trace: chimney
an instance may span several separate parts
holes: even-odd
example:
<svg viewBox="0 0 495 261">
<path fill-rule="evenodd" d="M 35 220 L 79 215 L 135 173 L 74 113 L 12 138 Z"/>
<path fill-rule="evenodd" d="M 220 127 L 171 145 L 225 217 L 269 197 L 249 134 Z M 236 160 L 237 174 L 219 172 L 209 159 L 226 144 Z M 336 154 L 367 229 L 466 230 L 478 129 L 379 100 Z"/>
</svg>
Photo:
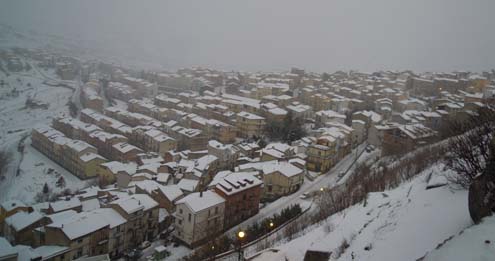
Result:
<svg viewBox="0 0 495 261">
<path fill-rule="evenodd" d="M 203 191 L 200 191 L 200 197 L 204 196 L 203 195 Z"/>
</svg>

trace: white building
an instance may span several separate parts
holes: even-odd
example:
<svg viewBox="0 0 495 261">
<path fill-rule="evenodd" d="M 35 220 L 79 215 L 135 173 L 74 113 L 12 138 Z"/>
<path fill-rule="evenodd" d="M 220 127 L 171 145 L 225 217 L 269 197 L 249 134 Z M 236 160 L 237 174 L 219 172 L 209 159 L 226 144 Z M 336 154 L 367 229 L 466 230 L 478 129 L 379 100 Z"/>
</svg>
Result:
<svg viewBox="0 0 495 261">
<path fill-rule="evenodd" d="M 190 246 L 194 246 L 222 231 L 224 223 L 225 199 L 213 191 L 207 191 L 203 192 L 198 192 L 190 194 L 178 201 L 175 214 L 175 227 L 174 236 L 185 243 Z"/>
</svg>

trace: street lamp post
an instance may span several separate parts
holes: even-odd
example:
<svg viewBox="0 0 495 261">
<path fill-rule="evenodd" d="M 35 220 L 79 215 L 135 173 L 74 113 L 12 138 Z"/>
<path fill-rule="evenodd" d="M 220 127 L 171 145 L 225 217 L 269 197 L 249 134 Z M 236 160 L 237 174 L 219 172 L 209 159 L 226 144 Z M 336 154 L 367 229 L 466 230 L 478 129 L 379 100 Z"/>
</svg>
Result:
<svg viewBox="0 0 495 261">
<path fill-rule="evenodd" d="M 238 261 L 242 261 L 243 260 L 242 247 L 242 240 L 245 238 L 246 234 L 245 232 L 241 230 L 241 231 L 238 232 L 237 235 L 239 245 L 238 248 Z"/>
<path fill-rule="evenodd" d="M 212 257 L 211 261 L 212 260 L 215 260 L 215 247 L 213 244 L 211 247 Z"/>
<path fill-rule="evenodd" d="M 273 221 L 270 221 L 268 224 L 268 231 L 265 236 L 265 245 L 268 249 L 268 238 L 269 234 L 272 230 L 274 228 L 274 224 Z"/>
</svg>

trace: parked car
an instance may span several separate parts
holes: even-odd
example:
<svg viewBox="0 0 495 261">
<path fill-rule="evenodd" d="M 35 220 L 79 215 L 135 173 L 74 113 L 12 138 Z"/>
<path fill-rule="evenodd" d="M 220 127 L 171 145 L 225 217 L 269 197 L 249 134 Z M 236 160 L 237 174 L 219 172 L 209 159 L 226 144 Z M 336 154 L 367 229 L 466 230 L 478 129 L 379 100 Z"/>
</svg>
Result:
<svg viewBox="0 0 495 261">
<path fill-rule="evenodd" d="M 139 247 L 139 249 L 140 249 L 142 250 L 147 248 L 151 246 L 151 243 L 149 241 L 145 241 L 141 243 Z"/>
<path fill-rule="evenodd" d="M 137 260 L 140 256 L 141 258 L 142 254 L 141 250 L 137 249 L 134 249 L 130 251 L 125 255 L 131 260 Z"/>
<path fill-rule="evenodd" d="M 306 199 L 310 197 L 308 193 L 303 193 L 300 197 L 300 199 Z"/>
<path fill-rule="evenodd" d="M 374 151 L 375 149 L 376 148 L 372 145 L 368 145 L 365 149 L 367 153 Z"/>
<path fill-rule="evenodd" d="M 344 177 L 346 173 L 344 171 L 340 171 L 342 172 L 339 172 L 338 177 L 340 178 Z"/>
</svg>

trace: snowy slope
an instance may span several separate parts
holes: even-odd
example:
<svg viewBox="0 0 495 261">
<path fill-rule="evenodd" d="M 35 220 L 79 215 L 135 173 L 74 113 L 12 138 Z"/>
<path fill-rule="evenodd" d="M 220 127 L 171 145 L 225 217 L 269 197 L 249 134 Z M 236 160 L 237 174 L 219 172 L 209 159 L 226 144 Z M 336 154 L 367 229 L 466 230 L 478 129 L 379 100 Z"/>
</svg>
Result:
<svg viewBox="0 0 495 261">
<path fill-rule="evenodd" d="M 428 261 L 462 261 L 466 260 L 477 261 L 482 261 L 495 260 L 495 215 L 484 219 L 479 225 L 475 225 L 464 230 L 454 237 L 438 247 L 438 248 L 429 253 L 423 260 Z"/>
<path fill-rule="evenodd" d="M 47 34 L 29 30 L 25 30 L 2 24 L 0 24 L 0 48 L 10 48 L 14 47 L 35 49 L 40 48 L 47 50 L 52 50 L 64 55 L 78 58 L 82 60 L 99 60 L 137 70 L 166 70 L 163 66 L 155 61 L 156 52 L 152 50 L 148 50 L 139 55 L 131 51 L 135 48 L 132 44 L 141 44 L 139 40 L 133 40 L 117 37 L 114 35 L 109 35 L 104 39 L 89 41 L 77 35 L 61 35 Z M 120 43 L 116 44 L 108 45 L 109 42 Z M 143 45 L 142 48 L 147 48 Z"/>
<path fill-rule="evenodd" d="M 302 260 L 307 250 L 332 251 L 333 260 L 363 260 L 415 260 L 422 257 L 443 241 L 472 224 L 469 216 L 467 202 L 467 190 L 454 190 L 447 186 L 426 190 L 426 178 L 432 171 L 436 175 L 443 175 L 443 165 L 438 164 L 424 171 L 414 179 L 393 190 L 369 194 L 367 205 L 356 205 L 330 217 L 323 224 L 314 226 L 307 229 L 306 234 L 287 243 L 275 247 L 279 252 L 267 252 L 259 256 L 254 260 Z M 350 246 L 339 256 L 338 249 L 345 239 Z"/>
<path fill-rule="evenodd" d="M 74 190 L 80 188 L 86 184 L 59 166 L 31 147 L 29 137 L 23 143 L 25 148 L 23 153 L 18 152 L 18 145 L 23 137 L 30 135 L 31 129 L 38 124 L 50 124 L 53 118 L 60 115 L 69 115 L 67 103 L 72 94 L 72 90 L 60 87 L 51 87 L 42 83 L 48 78 L 57 78 L 52 71 L 46 71 L 42 74 L 34 68 L 28 72 L 12 73 L 8 76 L 0 71 L 0 79 L 6 83 L 0 90 L 0 149 L 9 151 L 12 156 L 8 171 L 5 176 L 0 182 L 0 202 L 15 198 L 22 200 L 26 203 L 33 203 L 35 195 L 42 190 L 44 183 L 47 183 L 54 192 L 59 192 L 67 188 Z M 49 108 L 25 108 L 27 97 L 33 98 L 38 101 L 46 104 Z M 55 183 L 62 175 L 67 183 L 65 188 L 55 188 Z M 18 95 L 12 95 L 14 89 Z"/>
</svg>

